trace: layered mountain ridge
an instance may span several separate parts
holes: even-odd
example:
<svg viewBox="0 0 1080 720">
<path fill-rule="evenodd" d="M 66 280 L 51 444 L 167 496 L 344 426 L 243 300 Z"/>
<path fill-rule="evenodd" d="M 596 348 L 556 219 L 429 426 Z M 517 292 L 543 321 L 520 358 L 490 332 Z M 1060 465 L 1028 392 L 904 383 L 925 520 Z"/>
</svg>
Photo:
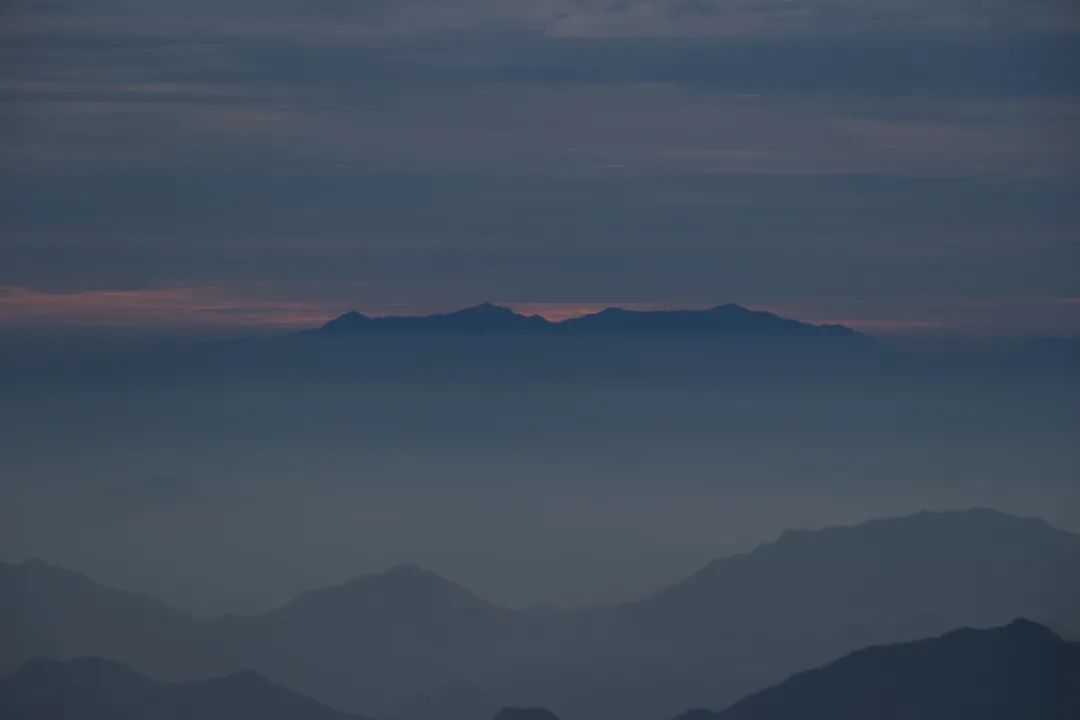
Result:
<svg viewBox="0 0 1080 720">
<path fill-rule="evenodd" d="M 614 307 L 593 313 L 558 321 L 550 321 L 541 316 L 518 314 L 509 308 L 486 302 L 453 312 L 419 316 L 370 316 L 354 311 L 345 313 L 327 322 L 314 332 L 320 335 L 333 336 L 452 334 L 532 334 L 536 333 L 581 335 L 586 334 L 660 334 L 721 337 L 753 336 L 867 339 L 864 335 L 839 324 L 817 325 L 784 318 L 769 312 L 752 310 L 736 304 L 726 304 L 700 310 L 631 310 Z"/>
<path fill-rule="evenodd" d="M 307 593 L 267 613 L 196 621 L 149 597 L 104 588 L 83 576 L 36 562 L 0 566 L 0 635 L 17 639 L 4 656 L 5 668 L 42 655 L 63 659 L 91 655 L 110 658 L 172 682 L 225 675 L 244 667 L 327 705 L 370 716 L 431 720 L 432 706 L 446 705 L 439 720 L 465 720 L 502 700 L 522 699 L 565 716 L 645 720 L 672 716 L 688 707 L 721 707 L 793 673 L 866 646 L 926 637 L 966 625 L 989 627 L 1023 616 L 1059 628 L 1075 628 L 1080 604 L 1080 537 L 1039 521 L 978 509 L 958 512 L 922 513 L 842 528 L 789 532 L 751 552 L 716 560 L 683 581 L 641 600 L 588 608 L 537 613 L 504 609 L 429 571 L 408 564 Z"/>
</svg>

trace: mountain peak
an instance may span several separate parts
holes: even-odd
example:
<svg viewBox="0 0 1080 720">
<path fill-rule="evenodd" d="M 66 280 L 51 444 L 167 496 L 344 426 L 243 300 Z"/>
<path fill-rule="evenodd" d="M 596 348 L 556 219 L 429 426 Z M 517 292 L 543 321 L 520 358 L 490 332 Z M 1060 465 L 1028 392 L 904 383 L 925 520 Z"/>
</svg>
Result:
<svg viewBox="0 0 1080 720">
<path fill-rule="evenodd" d="M 379 573 L 359 575 L 341 584 L 310 590 L 299 595 L 286 605 L 273 612 L 310 611 L 317 615 L 325 614 L 332 615 L 343 607 L 356 607 L 358 603 L 369 603 L 373 606 L 392 606 L 402 612 L 424 608 L 426 613 L 436 604 L 446 608 L 495 608 L 465 588 L 435 573 L 411 563 L 401 563 Z"/>
<path fill-rule="evenodd" d="M 348 311 L 332 319 L 321 326 L 320 331 L 331 334 L 348 333 L 357 331 L 371 322 L 371 318 L 363 314 L 356 311 Z"/>
<path fill-rule="evenodd" d="M 407 588 L 422 585 L 432 588 L 441 586 L 456 587 L 454 583 L 431 571 L 427 570 L 412 562 L 403 562 L 392 566 L 381 572 L 369 573 L 358 575 L 340 585 L 326 587 L 312 592 L 319 593 L 330 591 L 337 589 L 360 588 Z"/>
<path fill-rule="evenodd" d="M 410 578 L 431 577 L 443 579 L 435 573 L 425 570 L 415 563 L 409 562 L 402 562 L 389 568 L 379 575 L 379 577 L 390 578 Z"/>
<path fill-rule="evenodd" d="M 1022 617 L 1015 619 L 998 631 L 1018 639 L 1022 638 L 1029 641 L 1058 644 L 1064 641 L 1053 630 L 1037 622 Z"/>
<path fill-rule="evenodd" d="M 1026 618 L 1021 617 L 1015 619 L 1004 627 L 1011 631 L 1025 632 L 1036 631 L 1042 632 L 1044 631 L 1049 632 L 1048 628 L 1038 623 Z"/>
<path fill-rule="evenodd" d="M 370 589 L 376 589 L 393 594 L 412 595 L 422 595 L 426 597 L 461 595 L 472 595 L 471 592 L 436 573 L 408 561 L 391 567 L 381 573 L 361 576 L 348 583 L 349 586 L 360 586 Z"/>
<path fill-rule="evenodd" d="M 547 329 L 551 324 L 540 316 L 526 316 L 515 313 L 512 309 L 489 302 L 478 304 L 449 312 L 425 315 L 410 315 L 370 317 L 357 312 L 345 313 L 324 324 L 317 332 L 329 335 L 421 335 L 514 333 Z"/>
</svg>

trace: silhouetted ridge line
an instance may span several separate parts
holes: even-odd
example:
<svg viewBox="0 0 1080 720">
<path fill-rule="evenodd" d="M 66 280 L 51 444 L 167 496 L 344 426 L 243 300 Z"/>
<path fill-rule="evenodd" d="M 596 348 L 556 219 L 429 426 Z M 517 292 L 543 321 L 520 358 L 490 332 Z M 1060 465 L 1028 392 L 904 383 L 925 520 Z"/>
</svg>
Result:
<svg viewBox="0 0 1080 720">
<path fill-rule="evenodd" d="M 7 720 L 178 720 L 183 717 L 203 720 L 347 720 L 361 720 L 358 716 L 345 714 L 279 685 L 252 671 L 239 671 L 224 677 L 185 682 L 167 682 L 146 676 L 118 662 L 86 657 L 63 662 L 44 658 L 33 658 L 0 682 L 0 716 Z"/>
<path fill-rule="evenodd" d="M 553 323 L 538 315 L 527 316 L 488 302 L 454 312 L 421 316 L 398 316 L 370 317 L 357 312 L 349 312 L 331 320 L 315 332 L 326 335 L 432 334 L 445 333 L 475 334 L 553 333 L 564 334 L 665 334 L 699 336 L 758 336 L 781 337 L 866 338 L 860 333 L 840 325 L 816 325 L 781 317 L 769 312 L 751 310 L 735 304 L 726 304 L 703 310 L 667 310 L 645 311 L 608 308 L 599 312 Z"/>
<path fill-rule="evenodd" d="M 786 720 L 797 717 L 828 718 L 832 720 L 862 720 L 884 716 L 895 720 L 1010 720 L 1033 717 L 1042 720 L 1072 720 L 1080 715 L 1080 644 L 1065 642 L 1048 629 L 1029 620 L 1018 619 L 1003 627 L 980 630 L 965 628 L 949 632 L 939 637 L 897 644 L 875 646 L 856 651 L 832 663 L 794 675 L 786 681 L 745 698 L 720 713 L 697 709 L 679 716 L 676 720 Z"/>
<path fill-rule="evenodd" d="M 338 585 L 326 586 L 302 593 L 275 612 L 286 613 L 312 609 L 317 611 L 338 606 L 346 607 L 360 597 L 380 597 L 396 600 L 398 609 L 404 611 L 420 600 L 426 603 L 440 602 L 459 607 L 470 607 L 494 610 L 498 608 L 477 596 L 471 591 L 434 573 L 411 563 L 401 563 L 381 573 L 361 575 Z"/>
<path fill-rule="evenodd" d="M 0 627 L 0 666 L 13 669 L 31 657 L 108 656 L 156 676 L 180 679 L 223 675 L 247 667 L 330 706 L 391 720 L 466 720 L 493 716 L 501 706 L 526 699 L 570 716 L 603 720 L 657 720 L 691 707 L 721 707 L 799 670 L 818 666 L 859 648 L 940 635 L 956 628 L 998 626 L 1020 616 L 1047 623 L 1070 638 L 1080 606 L 1080 537 L 1040 521 L 982 509 L 957 512 L 926 512 L 843 527 L 788 532 L 750 552 L 714 561 L 685 580 L 640 601 L 540 614 L 499 607 L 437 574 L 408 563 L 304 593 L 276 608 L 259 614 L 195 621 L 129 594 L 94 585 L 89 579 L 38 563 L 0 564 L 0 604 L 7 603 Z M 1039 646 L 1050 634 L 1035 623 L 1019 621 L 1006 627 L 1015 636 L 1029 638 L 1023 646 Z M 946 637 L 961 639 L 981 631 L 960 630 Z"/>
<path fill-rule="evenodd" d="M 542 331 L 550 328 L 552 324 L 540 316 L 526 316 L 518 314 L 508 308 L 485 302 L 453 312 L 420 316 L 394 316 L 372 317 L 356 312 L 348 312 L 326 323 L 317 331 L 322 334 L 335 335 L 370 334 L 493 334 Z"/>
</svg>

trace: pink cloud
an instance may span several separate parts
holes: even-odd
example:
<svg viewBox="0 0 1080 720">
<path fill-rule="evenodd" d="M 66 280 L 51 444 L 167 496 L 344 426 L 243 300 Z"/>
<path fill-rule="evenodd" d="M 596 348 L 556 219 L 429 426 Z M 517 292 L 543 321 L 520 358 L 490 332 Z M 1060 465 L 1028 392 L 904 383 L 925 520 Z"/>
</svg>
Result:
<svg viewBox="0 0 1080 720">
<path fill-rule="evenodd" d="M 241 327 L 290 328 L 310 326 L 324 321 L 332 311 L 319 303 L 293 300 L 276 300 L 260 297 L 239 295 L 214 286 L 172 286 L 140 289 L 110 289 L 51 292 L 19 287 L 0 287 L 0 324 L 12 327 L 56 326 L 117 327 Z"/>
</svg>

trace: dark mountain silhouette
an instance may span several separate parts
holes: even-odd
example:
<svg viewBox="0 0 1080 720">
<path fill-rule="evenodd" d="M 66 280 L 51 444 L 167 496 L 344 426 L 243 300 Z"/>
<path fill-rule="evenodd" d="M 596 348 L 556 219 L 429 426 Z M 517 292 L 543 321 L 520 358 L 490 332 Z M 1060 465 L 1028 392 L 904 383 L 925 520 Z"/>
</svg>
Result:
<svg viewBox="0 0 1080 720">
<path fill-rule="evenodd" d="M 703 310 L 641 311 L 612 308 L 583 317 L 557 322 L 516 313 L 508 308 L 486 303 L 454 312 L 422 316 L 374 317 L 348 311 L 316 328 L 275 337 L 243 338 L 190 343 L 173 342 L 118 348 L 83 355 L 59 353 L 15 361 L 20 382 L 58 387 L 155 385 L 174 382 L 227 382 L 229 387 L 266 383 L 379 383 L 404 380 L 478 382 L 587 378 L 591 382 L 616 382 L 647 377 L 679 382 L 783 375 L 840 377 L 849 380 L 854 372 L 875 374 L 898 363 L 895 352 L 865 335 L 841 326 L 809 324 L 730 304 Z"/>
<path fill-rule="evenodd" d="M 791 531 L 751 552 L 717 560 L 689 578 L 639 602 L 534 614 L 503 609 L 436 575 L 409 564 L 305 594 L 270 612 L 195 622 L 153 600 L 103 588 L 77 574 L 51 569 L 29 586 L 24 566 L 3 566 L 1 636 L 19 638 L 7 658 L 10 666 L 48 652 L 106 655 L 165 679 L 186 679 L 222 675 L 242 666 L 334 707 L 371 716 L 389 715 L 411 708 L 427 712 L 442 693 L 448 709 L 475 705 L 489 717 L 488 698 L 527 699 L 565 716 L 628 720 L 673 716 L 686 707 L 723 707 L 752 691 L 862 647 L 925 637 L 963 626 L 994 626 L 1023 615 L 1061 630 L 1080 627 L 1080 538 L 1044 523 L 987 510 L 920 514 L 816 531 Z"/>
<path fill-rule="evenodd" d="M 36 560 L 28 560 L 19 564 L 0 563 L 0 638 L 0 668 L 11 668 L 35 656 L 70 658 L 88 654 L 104 655 L 129 662 L 146 664 L 159 654 L 162 646 L 171 646 L 177 634 L 191 627 L 194 620 L 154 597 L 106 587 L 98 584 L 86 576 Z"/>
<path fill-rule="evenodd" d="M 1019 718 L 1038 718 L 1042 720 L 1069 720 L 1080 717 L 1080 644 L 1065 642 L 1040 624 L 1018 619 L 1007 626 L 985 630 L 961 629 L 937 638 L 861 649 L 831 664 L 799 674 L 779 684 L 744 699 L 722 712 L 694 711 L 680 716 L 678 720 L 785 720 L 801 717 L 835 720 L 864 720 L 868 718 L 889 718 L 893 720 L 1015 720 Z"/>
<path fill-rule="evenodd" d="M 412 622 L 426 617 L 431 624 L 439 625 L 448 617 L 480 615 L 486 613 L 501 614 L 505 611 L 479 598 L 471 592 L 435 574 L 410 563 L 405 563 L 391 568 L 383 573 L 360 576 L 344 584 L 305 592 L 281 608 L 263 616 L 276 623 L 320 624 L 325 622 L 327 616 L 339 617 L 343 609 L 354 613 L 354 619 L 384 626 L 381 632 L 386 632 L 385 623 L 403 619 Z"/>
<path fill-rule="evenodd" d="M 551 712 L 542 708 L 527 708 L 507 707 L 496 714 L 494 720 L 559 720 L 559 718 Z"/>
<path fill-rule="evenodd" d="M 333 335 L 356 334 L 423 334 L 428 333 L 473 334 L 506 333 L 543 331 L 550 328 L 551 323 L 539 316 L 526 316 L 518 314 L 507 308 L 488 303 L 484 303 L 449 313 L 420 316 L 398 316 L 370 317 L 357 312 L 348 312 L 324 324 L 318 331 L 323 334 Z"/>
<path fill-rule="evenodd" d="M 755 311 L 733 304 L 720 305 L 706 310 L 683 310 L 641 311 L 609 308 L 599 312 L 558 322 L 551 322 L 539 316 L 520 315 L 505 307 L 486 303 L 450 313 L 422 316 L 401 316 L 371 317 L 355 312 L 346 313 L 324 324 L 317 332 L 323 335 L 434 334 L 485 334 L 539 332 L 554 334 L 661 334 L 724 337 L 752 336 L 797 337 L 866 338 L 851 329 L 838 325 L 814 325 L 780 317 L 769 312 Z"/>
<path fill-rule="evenodd" d="M 691 678 L 701 692 L 699 706 L 722 706 L 738 697 L 740 689 L 760 687 L 806 667 L 817 665 L 856 648 L 934 635 L 959 626 L 995 626 L 1022 615 L 1062 628 L 1074 628 L 1080 611 L 1080 574 L 1071 568 L 1080 567 L 1080 536 L 1058 530 L 1040 520 L 1020 518 L 989 510 L 977 509 L 961 512 L 927 513 L 816 531 L 791 531 L 751 552 L 715 561 L 684 581 L 628 609 L 625 624 L 641 635 L 646 646 L 654 647 L 665 641 L 671 650 L 662 665 L 677 678 Z M 727 667 L 723 678 L 706 679 L 700 671 L 709 667 Z M 685 687 L 680 691 L 688 695 L 697 691 Z"/>
<path fill-rule="evenodd" d="M 192 720 L 342 720 L 360 717 L 344 714 L 275 684 L 252 672 L 238 672 L 222 678 L 182 683 L 168 683 L 150 678 L 116 662 L 94 658 L 82 658 L 64 662 L 38 658 L 26 663 L 10 676 L 0 681 L 0 716 L 8 720 Z"/>
<path fill-rule="evenodd" d="M 839 325 L 813 325 L 781 317 L 768 312 L 750 310 L 735 304 L 726 304 L 703 310 L 636 311 L 610 307 L 600 312 L 566 320 L 558 324 L 559 329 L 566 332 L 583 333 L 673 334 L 737 336 L 846 337 L 865 337 L 850 329 Z"/>
</svg>

